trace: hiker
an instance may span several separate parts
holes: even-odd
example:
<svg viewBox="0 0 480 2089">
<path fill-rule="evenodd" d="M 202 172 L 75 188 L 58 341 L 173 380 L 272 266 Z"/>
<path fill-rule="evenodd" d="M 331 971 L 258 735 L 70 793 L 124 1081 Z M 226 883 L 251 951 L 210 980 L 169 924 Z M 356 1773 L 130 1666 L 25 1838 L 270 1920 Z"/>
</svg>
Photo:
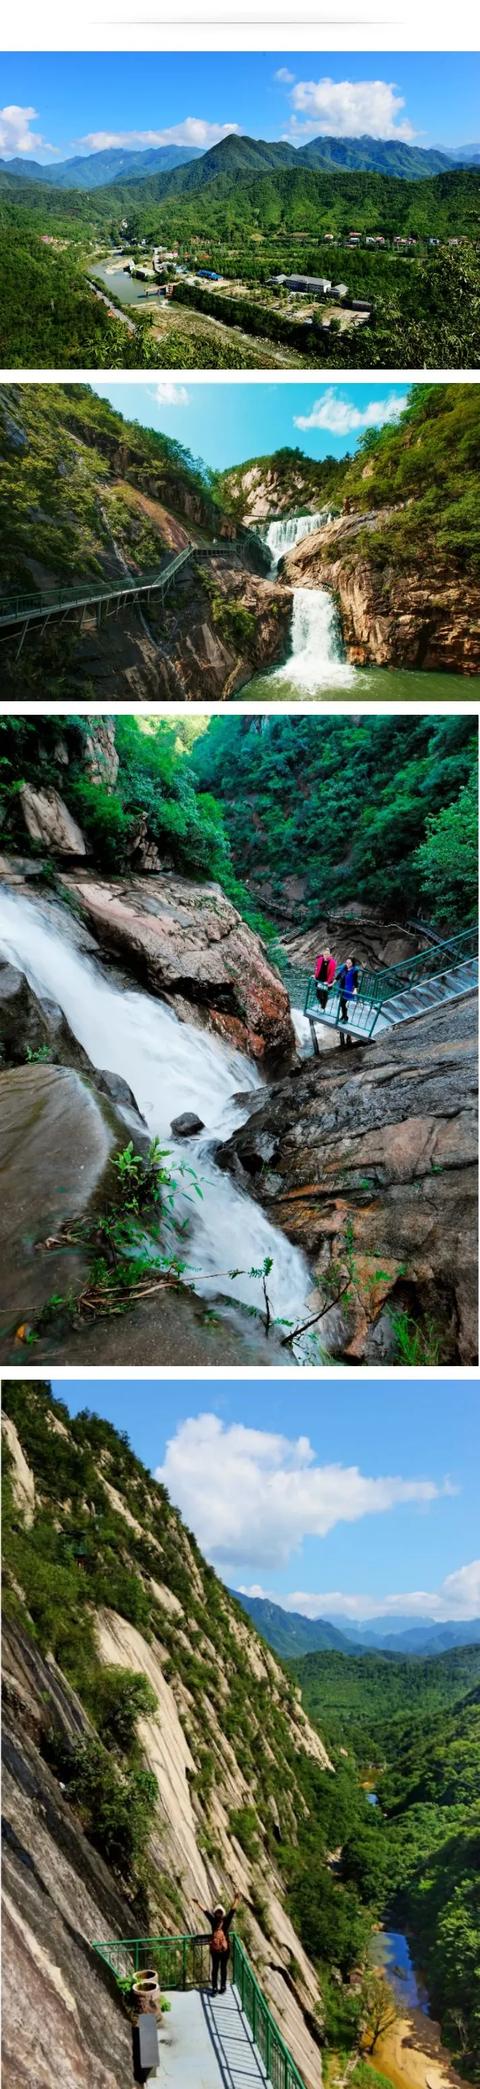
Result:
<svg viewBox="0 0 480 2089">
<path fill-rule="evenodd" d="M 327 944 L 324 951 L 317 958 L 315 965 L 316 994 L 321 1006 L 325 1009 L 329 991 L 335 978 L 336 968 L 336 962 Z"/>
<path fill-rule="evenodd" d="M 212 1910 L 204 1908 L 197 1899 L 195 1903 L 207 1918 L 211 1927 L 210 1950 L 212 1969 L 212 1994 L 216 1995 L 218 1991 L 218 1978 L 220 1972 L 220 1992 L 224 1995 L 226 1988 L 228 1959 L 230 1951 L 230 1928 L 241 1895 L 236 1894 L 228 1913 L 220 1902 Z"/>
<path fill-rule="evenodd" d="M 349 1018 L 349 1003 L 357 996 L 359 975 L 355 960 L 351 957 L 347 957 L 338 970 L 336 977 L 336 984 L 340 999 L 340 1024 L 347 1025 Z M 343 1036 L 340 1029 L 340 1040 L 342 1045 L 346 1045 L 349 1040 Z"/>
</svg>

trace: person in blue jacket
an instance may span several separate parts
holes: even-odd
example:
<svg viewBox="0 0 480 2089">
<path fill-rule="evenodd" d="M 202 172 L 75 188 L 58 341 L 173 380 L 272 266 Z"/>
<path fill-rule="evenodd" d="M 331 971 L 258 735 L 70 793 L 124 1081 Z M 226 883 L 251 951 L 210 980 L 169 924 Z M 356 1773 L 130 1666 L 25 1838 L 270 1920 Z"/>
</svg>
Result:
<svg viewBox="0 0 480 2089">
<path fill-rule="evenodd" d="M 338 969 L 336 976 L 336 986 L 340 996 L 340 1025 L 347 1025 L 349 1018 L 349 1008 L 352 1001 L 357 996 L 359 975 L 356 962 L 353 957 L 348 957 Z M 341 1044 L 346 1044 L 347 1040 L 340 1029 Z"/>
</svg>

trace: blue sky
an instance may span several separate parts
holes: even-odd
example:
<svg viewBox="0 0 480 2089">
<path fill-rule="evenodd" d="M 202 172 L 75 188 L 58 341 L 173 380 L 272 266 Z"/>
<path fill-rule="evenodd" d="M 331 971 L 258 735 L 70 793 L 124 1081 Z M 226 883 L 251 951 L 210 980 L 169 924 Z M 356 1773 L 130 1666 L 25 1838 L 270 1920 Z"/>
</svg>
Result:
<svg viewBox="0 0 480 2089">
<path fill-rule="evenodd" d="M 3 122 L 0 111 L 0 155 L 19 153 L 47 160 L 113 143 L 143 145 L 171 142 L 209 146 L 228 129 L 268 138 L 287 137 L 300 144 L 323 131 L 347 137 L 365 132 L 381 137 L 397 136 L 410 143 L 448 145 L 477 140 L 480 60 L 476 53 L 327 54 L 187 53 L 79 53 L 3 54 L 2 61 Z"/>
<path fill-rule="evenodd" d="M 298 446 L 314 459 L 353 451 L 365 429 L 396 418 L 408 399 L 409 384 L 395 385 L 376 380 L 369 384 L 328 385 L 299 383 L 191 383 L 175 383 L 167 378 L 157 383 L 97 381 L 95 390 L 125 416 L 171 436 L 216 470 L 286 446 Z"/>
<path fill-rule="evenodd" d="M 434 1381 L 323 1381 L 214 1382 L 56 1382 L 53 1390 L 75 1414 L 85 1404 L 127 1432 L 134 1450 L 167 1484 L 171 1496 L 223 1578 L 235 1585 L 264 1592 L 311 1615 L 330 1614 L 341 1623 L 375 1614 L 458 1618 L 480 1614 L 480 1564 L 477 1559 L 480 1427 L 477 1383 Z"/>
</svg>

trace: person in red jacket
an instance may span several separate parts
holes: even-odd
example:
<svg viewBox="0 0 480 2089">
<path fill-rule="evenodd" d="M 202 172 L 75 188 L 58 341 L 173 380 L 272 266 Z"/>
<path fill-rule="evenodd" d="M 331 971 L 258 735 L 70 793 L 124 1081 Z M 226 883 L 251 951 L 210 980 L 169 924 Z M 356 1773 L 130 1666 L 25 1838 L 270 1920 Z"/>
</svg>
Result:
<svg viewBox="0 0 480 2089">
<path fill-rule="evenodd" d="M 315 965 L 315 974 L 317 999 L 324 1010 L 325 1009 L 329 992 L 334 982 L 336 969 L 336 961 L 327 945 L 324 951 L 317 957 Z"/>
</svg>

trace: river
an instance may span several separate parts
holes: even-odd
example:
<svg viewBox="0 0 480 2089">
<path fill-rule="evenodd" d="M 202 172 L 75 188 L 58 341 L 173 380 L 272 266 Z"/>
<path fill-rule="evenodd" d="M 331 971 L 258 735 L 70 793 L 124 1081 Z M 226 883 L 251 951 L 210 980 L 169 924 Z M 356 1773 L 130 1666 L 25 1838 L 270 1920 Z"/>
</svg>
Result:
<svg viewBox="0 0 480 2089">
<path fill-rule="evenodd" d="M 149 304 L 158 302 L 159 290 L 153 278 L 148 281 L 133 277 L 125 269 L 123 258 L 114 256 L 107 262 L 92 264 L 91 272 L 93 281 L 102 283 L 107 291 L 122 304 L 126 306 L 140 302 Z"/>
<path fill-rule="evenodd" d="M 294 597 L 289 656 L 286 662 L 264 675 L 257 676 L 239 691 L 242 701 L 254 704 L 269 703 L 290 705 L 300 701 L 343 699 L 408 702 L 470 700 L 478 703 L 480 678 L 393 668 L 357 668 L 347 660 L 337 611 L 331 591 L 325 588 L 311 589 L 302 587 L 295 590 Z M 298 543 L 328 520 L 329 510 L 325 509 L 314 515 L 302 515 L 272 522 L 259 533 L 270 550 L 273 574 L 277 571 L 281 560 Z"/>
<path fill-rule="evenodd" d="M 0 893 L 0 955 L 26 973 L 35 991 L 59 1005 L 95 1067 L 117 1073 L 127 1081 L 151 1133 L 168 1149 L 174 1174 L 187 1163 L 195 1172 L 202 1193 L 199 1199 L 191 1182 L 180 1177 L 176 1209 L 188 1230 L 180 1249 L 187 1263 L 186 1276 L 202 1298 L 227 1298 L 261 1310 L 263 1305 L 261 1282 L 249 1272 L 260 1269 L 266 1257 L 273 1259 L 268 1285 L 272 1313 L 297 1326 L 316 1310 L 312 1302 L 313 1280 L 303 1254 L 272 1225 L 260 1205 L 243 1192 L 230 1174 L 216 1167 L 212 1149 L 216 1141 L 225 1140 L 249 1113 L 234 1099 L 264 1085 L 264 1077 L 247 1057 L 191 1022 L 183 1022 L 156 996 L 124 985 L 123 980 L 79 947 L 78 926 L 56 901 L 29 898 L 4 890 Z M 177 1144 L 170 1131 L 171 1120 L 184 1111 L 196 1112 L 205 1127 L 199 1136 Z M 299 1348 L 296 1357 L 307 1360 L 307 1350 Z"/>
</svg>

